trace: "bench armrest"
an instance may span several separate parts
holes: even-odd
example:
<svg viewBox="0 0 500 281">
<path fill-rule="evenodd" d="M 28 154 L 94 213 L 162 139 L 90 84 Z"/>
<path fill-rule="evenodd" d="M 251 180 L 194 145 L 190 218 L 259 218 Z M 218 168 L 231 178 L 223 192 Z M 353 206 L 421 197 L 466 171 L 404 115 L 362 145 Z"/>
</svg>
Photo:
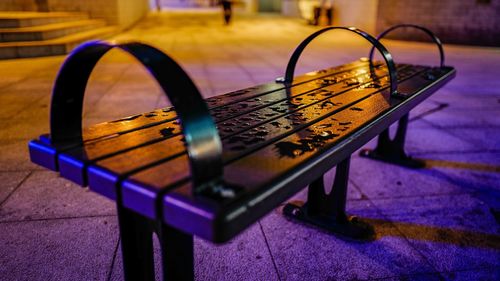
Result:
<svg viewBox="0 0 500 281">
<path fill-rule="evenodd" d="M 412 24 L 401 24 L 390 27 L 379 34 L 375 39 L 379 40 L 383 38 L 389 33 L 396 29 L 403 28 L 413 28 L 418 29 L 424 32 L 431 37 L 432 41 L 438 46 L 440 58 L 440 68 L 444 67 L 444 61 L 445 61 L 443 48 L 442 44 L 440 40 L 433 32 L 428 29 L 424 27 Z M 370 49 L 369 57 L 370 61 L 372 61 L 374 53 L 375 46 L 372 46 L 371 51 Z"/>
<path fill-rule="evenodd" d="M 197 88 L 190 78 L 174 60 L 156 48 L 140 43 L 113 44 L 101 41 L 93 41 L 80 46 L 71 53 L 64 63 L 57 76 L 52 95 L 50 118 L 50 140 L 52 144 L 71 143 L 82 143 L 82 112 L 85 89 L 91 73 L 98 61 L 111 49 L 118 48 L 133 56 L 146 68 L 157 81 L 173 105 L 182 124 L 182 129 L 185 139 L 194 185 L 201 188 L 202 183 L 211 183 L 222 178 L 223 167 L 221 154 L 222 146 L 216 127 L 207 106 Z"/>
<path fill-rule="evenodd" d="M 353 32 L 359 35 L 368 41 L 372 44 L 372 52 L 375 47 L 380 52 L 384 59 L 387 65 L 389 73 L 390 85 L 390 91 L 391 95 L 397 95 L 397 73 L 395 65 L 393 59 L 391 55 L 388 51 L 377 39 L 365 32 L 359 29 L 352 27 L 335 27 L 333 26 L 324 28 L 312 34 L 302 41 L 299 45 L 295 50 L 289 60 L 285 73 L 284 82 L 288 84 L 292 83 L 296 64 L 300 56 L 305 48 L 310 42 L 323 33 L 330 30 L 345 30 Z"/>
</svg>

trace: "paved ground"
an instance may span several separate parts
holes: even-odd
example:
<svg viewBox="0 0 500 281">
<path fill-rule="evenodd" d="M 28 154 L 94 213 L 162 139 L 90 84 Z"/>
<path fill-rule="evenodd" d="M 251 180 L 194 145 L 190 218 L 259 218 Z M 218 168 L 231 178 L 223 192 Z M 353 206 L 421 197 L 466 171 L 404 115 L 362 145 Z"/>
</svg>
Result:
<svg viewBox="0 0 500 281">
<path fill-rule="evenodd" d="M 367 243 L 345 241 L 320 230 L 291 222 L 282 217 L 280 207 L 226 245 L 218 246 L 195 239 L 196 274 L 197 280 L 443 280 L 500 280 L 500 49 L 456 46 L 446 46 L 447 63 L 459 69 L 457 78 L 414 111 L 411 117 L 407 148 L 411 154 L 428 162 L 428 169 L 412 170 L 353 157 L 348 206 L 349 212 L 371 220 L 376 227 L 377 240 Z M 48 115 L 51 86 L 64 57 L 0 61 L 0 264 L 0 280 L 122 280 L 121 259 L 115 210 L 112 202 L 68 182 L 28 161 L 27 141 L 48 131 Z M 116 38 L 140 40 L 151 43 L 172 55 L 191 75 L 206 97 L 258 83 L 270 81 L 283 74 L 289 54 L 301 39 L 315 30 L 296 20 L 269 16 L 253 17 L 236 16 L 234 25 L 225 27 L 219 14 L 205 13 L 192 14 L 164 13 L 153 14 L 132 29 Z M 109 55 L 97 68 L 87 91 L 85 117 L 88 124 L 145 111 L 165 105 L 166 101 L 157 85 L 148 78 L 145 71 L 118 52 Z M 369 46 L 347 34 L 333 32 L 312 45 L 301 60 L 298 73 L 347 62 L 366 55 Z M 387 46 L 393 51 L 396 61 L 430 64 L 437 63 L 437 51 L 433 45 L 388 41 Z M 305 198 L 302 191 L 296 198 Z"/>
</svg>

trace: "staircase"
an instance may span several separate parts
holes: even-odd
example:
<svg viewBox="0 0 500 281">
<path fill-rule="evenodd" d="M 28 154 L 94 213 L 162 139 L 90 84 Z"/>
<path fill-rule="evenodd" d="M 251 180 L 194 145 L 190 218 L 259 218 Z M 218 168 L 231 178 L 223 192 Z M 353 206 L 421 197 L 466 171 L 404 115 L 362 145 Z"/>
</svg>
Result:
<svg viewBox="0 0 500 281">
<path fill-rule="evenodd" d="M 0 12 L 0 59 L 20 58 L 59 55 L 66 54 L 83 42 L 95 39 L 101 39 L 111 35 L 117 32 L 118 28 L 114 26 L 107 26 L 105 21 L 96 19 L 89 19 L 88 15 L 83 13 L 63 12 L 12 12 Z"/>
</svg>

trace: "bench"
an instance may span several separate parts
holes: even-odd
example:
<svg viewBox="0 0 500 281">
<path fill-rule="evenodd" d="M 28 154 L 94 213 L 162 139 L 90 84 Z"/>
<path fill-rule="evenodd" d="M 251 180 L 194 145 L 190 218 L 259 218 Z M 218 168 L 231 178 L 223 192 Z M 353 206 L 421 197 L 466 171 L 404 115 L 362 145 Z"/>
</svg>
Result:
<svg viewBox="0 0 500 281">
<path fill-rule="evenodd" d="M 399 25 L 375 38 L 356 28 L 328 27 L 315 32 L 300 44 L 291 57 L 284 76 L 275 81 L 203 100 L 195 85 L 175 61 L 155 48 L 139 43 L 110 44 L 103 42 L 90 42 L 75 49 L 62 66 L 54 86 L 50 116 L 50 132 L 29 143 L 31 161 L 59 173 L 63 177 L 116 201 L 117 205 L 126 280 L 154 280 L 152 233 L 157 233 L 161 248 L 164 280 L 193 280 L 193 235 L 218 243 L 229 240 L 308 185 L 308 203 L 289 203 L 283 208 L 284 215 L 325 228 L 340 235 L 357 239 L 371 239 L 374 229 L 363 221 L 346 215 L 345 208 L 350 155 L 379 134 L 378 146 L 373 150 L 362 150 L 362 156 L 413 167 L 420 165 L 405 154 L 404 143 L 409 111 L 454 77 L 455 69 L 445 65 L 441 43 L 428 29 L 411 25 Z M 146 67 L 165 92 L 173 106 L 88 127 L 82 128 L 82 109 L 85 86 L 94 67 L 102 56 L 115 47 L 130 54 Z M 373 46 L 368 58 L 294 77 L 295 66 L 303 50 L 314 38 L 327 31 L 336 29 L 347 30 L 368 40 Z M 395 63 L 387 50 L 378 40 L 393 29 L 413 26 L 428 33 L 439 48 L 441 65 L 434 67 Z M 324 194 L 323 174 L 336 166 L 335 180 L 330 194 Z M 399 120 L 398 130 L 393 140 L 389 137 L 388 127 Z M 382 54 L 383 61 L 373 61 L 374 48 Z"/>
</svg>

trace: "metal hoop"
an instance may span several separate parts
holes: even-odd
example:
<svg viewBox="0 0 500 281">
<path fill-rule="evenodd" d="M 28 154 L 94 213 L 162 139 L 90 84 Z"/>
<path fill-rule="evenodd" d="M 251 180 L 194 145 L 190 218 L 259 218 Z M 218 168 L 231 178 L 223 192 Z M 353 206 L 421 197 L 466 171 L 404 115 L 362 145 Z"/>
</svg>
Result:
<svg viewBox="0 0 500 281">
<path fill-rule="evenodd" d="M 301 42 L 292 55 L 288 63 L 285 74 L 284 82 L 288 84 L 292 84 L 295 69 L 297 61 L 305 48 L 310 42 L 318 36 L 327 31 L 337 29 L 345 30 L 353 32 L 359 35 L 370 42 L 372 45 L 372 51 L 375 47 L 381 53 L 386 63 L 389 70 L 390 88 L 391 95 L 397 95 L 397 73 L 395 65 L 391 55 L 385 47 L 376 39 L 372 36 L 365 32 L 359 29 L 352 27 L 326 27 L 308 36 L 305 40 Z"/>
<path fill-rule="evenodd" d="M 433 42 L 438 46 L 440 57 L 440 67 L 444 67 L 445 58 L 442 44 L 440 40 L 433 32 L 428 29 L 424 27 L 412 24 L 401 24 L 390 27 L 378 35 L 376 39 L 379 40 L 383 38 L 389 33 L 396 29 L 409 27 L 421 30 L 423 31 L 432 38 Z M 374 54 L 374 48 L 373 45 L 370 51 L 369 56 L 371 62 Z"/>
<path fill-rule="evenodd" d="M 151 74 L 155 78 L 174 107 L 181 122 L 190 163 L 193 180 L 196 186 L 222 178 L 223 169 L 222 162 L 222 145 L 215 125 L 207 106 L 195 85 L 181 67 L 171 58 L 156 48 L 138 42 L 115 44 L 99 41 L 93 41 L 80 46 L 71 53 L 64 63 L 57 76 L 52 95 L 50 119 L 51 143 L 82 143 L 82 118 L 83 100 L 86 86 L 91 73 L 97 63 L 110 49 L 117 48 L 135 57 Z"/>
</svg>

